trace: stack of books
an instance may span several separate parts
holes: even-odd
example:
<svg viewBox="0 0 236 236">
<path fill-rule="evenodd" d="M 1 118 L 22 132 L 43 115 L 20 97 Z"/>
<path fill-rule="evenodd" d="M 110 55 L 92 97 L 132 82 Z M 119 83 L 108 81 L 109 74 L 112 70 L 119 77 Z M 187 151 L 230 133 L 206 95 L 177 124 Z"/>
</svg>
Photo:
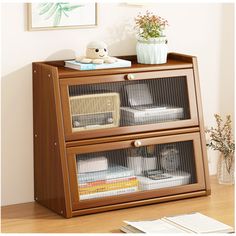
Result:
<svg viewBox="0 0 236 236">
<path fill-rule="evenodd" d="M 181 215 L 166 217 L 160 219 L 148 221 L 138 221 L 134 222 L 124 221 L 125 225 L 121 227 L 121 231 L 128 233 L 150 233 L 156 234 L 161 233 L 159 234 L 172 233 L 193 233 L 197 234 L 208 233 L 233 233 L 234 231 L 232 227 L 216 220 L 212 218 L 197 212 L 186 214 Z"/>
<path fill-rule="evenodd" d="M 113 166 L 115 167 L 110 167 L 106 170 L 93 172 L 83 173 L 78 174 L 79 188 L 79 194 L 80 200 L 92 199 L 97 198 L 111 196 L 135 192 L 138 191 L 138 181 L 135 175 L 134 176 L 134 171 L 122 166 Z"/>
</svg>

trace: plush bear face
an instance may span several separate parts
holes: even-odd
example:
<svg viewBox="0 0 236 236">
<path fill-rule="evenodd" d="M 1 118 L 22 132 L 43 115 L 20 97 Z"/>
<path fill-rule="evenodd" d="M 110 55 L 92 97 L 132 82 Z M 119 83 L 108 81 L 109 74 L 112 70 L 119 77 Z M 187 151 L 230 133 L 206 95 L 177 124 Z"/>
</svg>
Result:
<svg viewBox="0 0 236 236">
<path fill-rule="evenodd" d="M 102 59 L 108 56 L 108 52 L 107 48 L 100 48 L 96 47 L 98 48 L 87 48 L 86 53 L 86 57 L 92 59 Z"/>
</svg>

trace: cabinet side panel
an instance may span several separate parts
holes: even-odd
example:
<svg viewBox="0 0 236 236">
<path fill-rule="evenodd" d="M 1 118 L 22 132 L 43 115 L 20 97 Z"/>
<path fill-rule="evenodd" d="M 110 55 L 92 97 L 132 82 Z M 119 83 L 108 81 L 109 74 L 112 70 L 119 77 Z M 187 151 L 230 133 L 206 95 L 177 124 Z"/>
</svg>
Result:
<svg viewBox="0 0 236 236">
<path fill-rule="evenodd" d="M 33 63 L 33 89 L 34 135 L 34 177 L 35 199 L 36 201 L 59 214 L 60 214 L 66 217 L 71 217 L 69 204 L 68 190 L 65 185 L 66 179 L 62 179 L 69 173 L 64 173 L 66 168 L 61 167 L 66 164 L 64 161 L 62 164 L 62 160 L 67 160 L 62 150 L 65 150 L 65 143 L 61 142 L 62 139 L 58 130 L 57 110 L 55 105 L 56 101 L 59 105 L 61 103 L 55 99 L 55 81 L 52 76 L 56 77 L 52 67 L 38 63 Z"/>
<path fill-rule="evenodd" d="M 196 93 L 197 104 L 199 120 L 200 135 L 201 139 L 202 151 L 203 163 L 204 167 L 205 181 L 207 194 L 210 195 L 211 193 L 210 183 L 209 174 L 208 162 L 206 148 L 206 147 L 205 128 L 204 123 L 202 107 L 202 102 L 201 98 L 200 85 L 199 78 L 198 67 L 197 58 L 195 57 L 193 57 L 193 69 L 195 81 Z"/>
</svg>

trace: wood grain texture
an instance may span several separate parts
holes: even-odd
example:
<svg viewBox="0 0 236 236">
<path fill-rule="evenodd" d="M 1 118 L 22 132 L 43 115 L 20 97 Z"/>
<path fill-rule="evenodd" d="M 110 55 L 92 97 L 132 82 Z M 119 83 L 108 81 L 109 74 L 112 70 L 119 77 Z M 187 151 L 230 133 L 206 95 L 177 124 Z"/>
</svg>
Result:
<svg viewBox="0 0 236 236">
<path fill-rule="evenodd" d="M 150 205 L 136 207 L 125 209 L 81 216 L 69 219 L 65 219 L 36 203 L 27 203 L 2 207 L 2 219 L 1 224 L 3 233 L 121 233 L 120 228 L 123 220 L 148 220 L 160 218 L 164 216 L 188 213 L 193 212 L 198 212 L 214 218 L 224 223 L 234 227 L 234 185 L 219 185 L 216 180 L 215 176 L 211 176 L 211 182 L 212 192 L 211 196 L 206 196 L 193 198 Z"/>
<path fill-rule="evenodd" d="M 195 81 L 196 96 L 198 113 L 199 121 L 199 126 L 200 130 L 201 140 L 202 146 L 205 148 L 202 148 L 202 156 L 204 167 L 204 172 L 206 184 L 206 189 L 209 195 L 211 193 L 209 177 L 208 178 L 209 174 L 208 161 L 206 147 L 206 141 L 205 130 L 203 114 L 202 101 L 201 97 L 200 84 L 197 59 L 198 58 L 194 57 L 192 58 L 193 62 L 193 69 Z"/>
<path fill-rule="evenodd" d="M 128 68 L 122 68 L 102 69 L 98 70 L 82 71 L 74 70 L 69 68 L 65 68 L 64 65 L 64 61 L 48 62 L 46 63 L 50 65 L 57 66 L 58 68 L 58 72 L 60 80 L 61 79 L 77 77 L 103 75 L 129 73 L 154 71 L 171 70 L 181 69 L 192 68 L 192 63 L 187 60 L 184 60 L 184 58 L 182 55 L 180 58 L 176 57 L 172 59 L 168 55 L 167 63 L 163 64 L 155 65 L 142 64 L 138 64 L 136 60 L 136 56 L 130 56 L 132 57 L 127 57 L 127 59 L 132 61 L 132 67 Z"/>
<path fill-rule="evenodd" d="M 125 207 L 134 206 L 136 201 L 136 205 L 140 205 L 141 201 L 143 205 L 145 203 L 144 199 L 150 199 L 146 200 L 146 204 L 150 202 L 161 202 L 164 196 L 165 201 L 173 199 L 171 198 L 179 199 L 184 196 L 180 194 L 186 193 L 184 197 L 191 196 L 192 193 L 199 191 L 205 190 L 205 184 L 204 175 L 202 174 L 203 166 L 201 155 L 201 148 L 200 137 L 199 133 L 188 133 L 179 135 L 166 136 L 142 139 L 138 139 L 142 144 L 141 146 L 169 143 L 175 142 L 192 141 L 193 143 L 194 156 L 196 173 L 197 178 L 195 183 L 186 185 L 160 189 L 155 190 L 143 191 L 120 195 L 116 196 L 106 197 L 88 200 L 79 201 L 78 194 L 78 183 L 76 178 L 77 174 L 75 164 L 75 160 L 76 154 L 81 154 L 86 153 L 103 151 L 114 150 L 133 147 L 134 140 L 130 140 L 126 141 L 98 144 L 86 146 L 82 146 L 67 148 L 67 152 L 68 160 L 71 164 L 69 166 L 69 170 L 71 190 L 73 202 L 73 210 L 82 209 L 87 209 L 87 212 L 90 212 L 89 208 L 93 208 L 97 207 L 97 211 L 101 211 L 101 206 L 103 210 L 114 209 Z M 78 214 L 81 214 L 81 212 L 77 211 Z M 128 203 L 133 201 L 134 203 Z M 122 205 L 119 203 L 123 203 Z"/>
<path fill-rule="evenodd" d="M 34 156 L 35 200 L 52 210 L 67 218 L 72 216 L 103 211 L 118 208 L 157 202 L 189 197 L 206 194 L 210 194 L 209 176 L 206 153 L 204 128 L 196 57 L 175 53 L 169 53 L 167 64 L 157 65 L 149 65 L 137 64 L 135 56 L 123 57 L 134 61 L 131 68 L 123 68 L 102 70 L 86 71 L 81 71 L 64 68 L 64 61 L 33 63 L 34 121 Z M 197 182 L 189 186 L 175 187 L 167 191 L 164 188 L 157 193 L 153 191 L 148 191 L 142 195 L 134 195 L 129 199 L 125 196 L 120 196 L 120 200 L 114 199 L 99 199 L 97 202 L 85 201 L 82 206 L 78 201 L 76 175 L 75 161 L 74 156 L 76 152 L 83 153 L 116 149 L 130 147 L 135 139 L 140 138 L 144 141 L 143 145 L 149 145 L 158 140 L 162 143 L 184 139 L 188 138 L 194 141 L 194 150 L 196 166 Z M 91 132 L 71 133 L 71 128 L 68 109 L 68 84 L 80 84 L 125 81 L 128 73 L 134 73 L 137 80 L 142 79 L 160 78 L 180 76 L 186 76 L 187 80 L 188 97 L 190 108 L 190 119 L 156 124 L 142 125 L 135 127 L 120 127 L 103 130 L 95 130 Z"/>
<path fill-rule="evenodd" d="M 135 134 L 121 135 L 117 136 L 107 137 L 92 139 L 78 140 L 74 141 L 66 142 L 66 147 L 73 147 L 78 146 L 95 144 L 111 142 L 119 141 L 123 141 L 133 139 L 148 138 L 153 137 L 168 136 L 166 135 L 182 134 L 196 132 L 200 131 L 199 130 L 199 127 L 189 127 L 191 128 L 175 129 L 165 130 L 161 130 L 157 132 L 148 132 Z"/>
<path fill-rule="evenodd" d="M 57 72 L 55 68 L 44 64 L 34 63 L 33 66 L 33 96 L 34 128 L 34 178 L 35 200 L 56 212 L 66 217 L 71 217 L 70 197 L 68 175 L 65 154 L 65 144 L 62 126 L 62 122 L 60 110 L 60 101 L 58 95 L 59 87 L 57 79 Z"/>
<path fill-rule="evenodd" d="M 72 131 L 69 98 L 68 90 L 68 86 L 75 85 L 91 84 L 95 83 L 97 84 L 107 82 L 105 83 L 114 82 L 121 82 L 126 80 L 127 73 L 123 74 L 98 76 L 67 78 L 69 79 L 60 80 L 60 84 L 62 104 L 64 123 L 66 141 L 70 141 L 103 137 L 111 136 L 115 136 L 125 134 L 129 134 L 152 131 L 157 130 L 155 131 L 166 129 L 164 130 L 179 128 L 184 128 L 189 127 L 198 126 L 198 119 L 194 80 L 193 71 L 192 69 L 184 69 L 180 70 L 176 70 L 148 72 L 134 73 L 135 81 L 143 80 L 156 79 L 156 80 L 166 78 L 182 76 L 185 77 L 187 94 L 186 100 L 189 105 L 190 114 L 190 118 L 188 119 L 174 121 L 155 123 L 153 124 L 139 125 L 118 127 L 106 129 L 75 132 Z"/>
</svg>

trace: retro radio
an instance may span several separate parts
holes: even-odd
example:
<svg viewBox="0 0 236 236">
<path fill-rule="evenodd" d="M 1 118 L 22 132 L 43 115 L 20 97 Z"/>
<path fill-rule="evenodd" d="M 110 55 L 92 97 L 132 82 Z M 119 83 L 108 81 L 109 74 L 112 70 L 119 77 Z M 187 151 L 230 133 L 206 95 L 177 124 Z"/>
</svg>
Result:
<svg viewBox="0 0 236 236">
<path fill-rule="evenodd" d="M 120 98 L 119 93 L 100 93 L 98 94 L 90 94 L 70 97 L 70 106 L 72 125 L 72 132 L 93 129 L 101 129 L 119 126 L 120 114 Z"/>
</svg>

